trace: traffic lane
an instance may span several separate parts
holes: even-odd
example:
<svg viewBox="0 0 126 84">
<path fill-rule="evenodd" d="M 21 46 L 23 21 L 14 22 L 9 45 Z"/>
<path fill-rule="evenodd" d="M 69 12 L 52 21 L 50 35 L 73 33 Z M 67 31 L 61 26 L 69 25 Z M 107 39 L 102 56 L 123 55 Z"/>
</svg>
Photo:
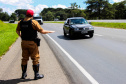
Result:
<svg viewBox="0 0 126 84">
<path fill-rule="evenodd" d="M 126 74 L 124 74 L 126 69 L 125 66 L 126 65 L 125 58 L 126 54 L 119 51 L 125 50 L 126 46 L 122 45 L 120 45 L 125 47 L 122 50 L 118 51 L 118 50 L 120 46 L 115 44 L 115 45 L 110 46 L 113 48 L 108 48 L 111 47 L 107 44 L 113 44 L 113 42 L 110 43 L 108 40 L 108 42 L 101 38 L 96 37 L 99 39 L 83 39 L 84 41 L 77 40 L 73 41 L 65 41 L 61 40 L 61 42 L 56 41 L 75 59 L 75 60 L 89 72 L 99 83 L 104 84 L 121 84 L 126 82 L 123 78 L 125 78 Z"/>
<path fill-rule="evenodd" d="M 126 36 L 126 30 L 118 29 L 117 31 L 116 29 L 111 29 L 109 28 L 109 31 L 108 28 L 102 28 L 101 27 L 99 28 L 99 27 L 95 27 L 95 33 L 94 33 L 94 37 L 100 37 L 106 39 L 104 42 L 100 42 L 100 45 L 104 45 L 104 42 L 106 41 L 107 43 L 106 43 L 107 44 L 106 47 L 108 47 L 108 48 L 117 49 L 119 48 L 120 50 L 119 50 L 121 53 L 125 53 L 126 54 L 125 52 L 125 49 L 122 49 L 122 47 L 121 44 L 124 44 L 125 45 L 125 41 L 124 40 L 126 39 L 125 36 Z M 64 38 L 64 36 L 63 36 L 63 24 L 53 24 L 53 23 L 49 23 L 46 25 L 46 24 L 42 26 L 44 29 L 47 29 L 47 30 L 54 30 L 54 31 L 57 31 L 54 33 L 49 35 L 55 36 L 56 38 L 55 39 L 57 39 L 57 42 L 59 39 L 64 39 L 66 41 L 68 40 L 68 41 L 74 41 L 74 40 L 72 40 L 69 38 L 69 36 L 67 38 Z M 75 39 L 75 42 L 77 40 L 78 41 L 79 40 L 80 41 L 80 40 L 85 42 L 85 40 L 82 39 L 86 39 L 90 41 L 91 39 L 84 37 L 85 38 L 79 37 Z M 115 46 L 115 44 L 111 43 L 111 46 L 109 46 L 110 45 L 109 42 L 107 42 L 107 38 L 108 40 L 111 40 L 115 42 L 118 44 Z M 96 40 L 98 43 L 100 40 L 98 40 L 98 41 Z M 115 38 L 112 38 L 112 37 L 115 37 Z M 118 48 L 116 46 L 118 46 Z M 113 46 L 113 47 L 110 47 Z M 49 25 L 47 26 L 47 25 Z M 59 37 L 57 38 L 57 37 Z M 120 43 L 120 42 L 122 42 Z M 45 26 L 46 26 L 46 27 Z M 116 40 L 116 41 L 115 41 Z M 93 41 L 92 41 L 93 42 Z M 113 48 L 114 47 L 114 48 Z M 118 50 L 117 51 L 118 51 Z"/>
<path fill-rule="evenodd" d="M 126 54 L 124 50 L 126 50 L 126 45 L 122 43 L 119 43 L 119 41 L 115 41 L 110 39 L 99 37 L 101 36 L 96 36 L 91 39 L 82 39 L 72 40 L 68 38 L 64 38 L 62 34 L 62 25 L 58 24 L 47 24 L 51 26 L 49 27 L 45 26 L 45 28 L 50 30 L 54 30 L 58 33 L 52 34 L 48 34 L 54 39 L 76 60 L 94 77 L 99 83 L 105 84 L 114 83 L 114 84 L 125 83 L 126 81 L 122 78 L 125 78 L 125 74 L 124 74 L 126 69 L 125 66 L 126 65 L 125 58 Z"/>
<path fill-rule="evenodd" d="M 126 29 L 121 29 L 109 28 L 99 27 L 95 27 L 95 35 L 103 36 L 104 38 L 104 36 L 110 39 L 122 42 L 126 42 L 126 37 L 125 39 L 126 33 Z"/>
<path fill-rule="evenodd" d="M 72 51 L 68 53 L 72 55 L 74 59 L 75 59 L 90 73 L 99 83 L 104 84 L 119 84 L 126 83 L 126 81 L 124 79 L 126 74 L 125 73 L 126 68 L 125 67 L 126 64 L 125 59 L 126 54 L 119 51 L 118 50 L 120 46 L 115 44 L 115 45 L 112 45 L 113 49 L 108 47 L 109 46 L 107 42 L 103 39 L 101 38 L 97 38 L 99 39 L 92 39 L 84 42 L 84 41 L 77 42 L 77 41 L 73 43 L 67 44 L 70 45 L 72 44 L 72 47 L 69 46 L 69 47 L 70 48 L 65 51 L 72 50 Z M 126 46 L 122 44 L 123 47 L 126 47 Z M 112 44 L 108 41 L 110 45 Z M 126 49 L 124 48 L 123 48 L 124 50 Z M 93 40 L 93 44 L 92 42 Z M 111 43 L 113 44 L 113 42 Z M 78 45 L 79 44 L 81 45 Z"/>
</svg>

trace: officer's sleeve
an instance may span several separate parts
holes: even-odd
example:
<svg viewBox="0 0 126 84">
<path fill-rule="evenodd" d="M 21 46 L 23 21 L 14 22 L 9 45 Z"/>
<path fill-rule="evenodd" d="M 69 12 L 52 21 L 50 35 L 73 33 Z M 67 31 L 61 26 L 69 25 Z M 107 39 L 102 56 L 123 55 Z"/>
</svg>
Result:
<svg viewBox="0 0 126 84">
<path fill-rule="evenodd" d="M 32 27 L 39 32 L 41 32 L 43 29 L 40 25 L 36 20 L 32 20 Z"/>
<path fill-rule="evenodd" d="M 20 21 L 19 21 L 17 26 L 16 31 L 20 31 Z"/>
</svg>

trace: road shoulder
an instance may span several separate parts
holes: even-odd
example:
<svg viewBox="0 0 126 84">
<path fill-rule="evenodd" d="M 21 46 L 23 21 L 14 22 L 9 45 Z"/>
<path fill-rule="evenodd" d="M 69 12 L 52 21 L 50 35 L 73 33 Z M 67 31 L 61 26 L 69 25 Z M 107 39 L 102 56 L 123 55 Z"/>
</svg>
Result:
<svg viewBox="0 0 126 84">
<path fill-rule="evenodd" d="M 20 67 L 21 61 L 21 48 L 20 44 L 21 40 L 19 37 L 17 40 L 12 46 L 10 50 L 6 53 L 0 61 L 0 84 L 4 84 L 2 83 L 9 84 L 15 84 L 19 83 L 26 84 L 69 84 L 69 82 L 63 71 L 56 58 L 55 57 L 55 56 L 44 39 L 41 34 L 38 34 L 41 39 L 41 46 L 39 47 L 40 57 L 40 70 L 39 72 L 45 76 L 43 79 L 40 79 L 35 81 L 33 80 L 34 76 L 34 73 L 32 67 L 32 63 L 31 59 L 29 59 L 27 72 L 28 76 L 25 80 L 22 80 L 20 79 L 22 71 L 21 73 L 21 65 Z"/>
</svg>

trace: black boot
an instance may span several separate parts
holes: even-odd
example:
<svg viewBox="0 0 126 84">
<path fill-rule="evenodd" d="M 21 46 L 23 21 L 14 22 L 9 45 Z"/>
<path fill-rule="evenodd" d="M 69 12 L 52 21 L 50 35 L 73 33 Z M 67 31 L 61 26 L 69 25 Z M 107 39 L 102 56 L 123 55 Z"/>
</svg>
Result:
<svg viewBox="0 0 126 84">
<path fill-rule="evenodd" d="M 34 75 L 34 80 L 40 79 L 44 77 L 44 75 L 42 73 L 40 76 L 39 71 L 39 64 L 35 65 L 33 65 Z"/>
<path fill-rule="evenodd" d="M 27 76 L 26 69 L 27 71 L 27 65 L 21 65 L 22 69 L 22 75 L 21 79 L 25 79 Z"/>
</svg>

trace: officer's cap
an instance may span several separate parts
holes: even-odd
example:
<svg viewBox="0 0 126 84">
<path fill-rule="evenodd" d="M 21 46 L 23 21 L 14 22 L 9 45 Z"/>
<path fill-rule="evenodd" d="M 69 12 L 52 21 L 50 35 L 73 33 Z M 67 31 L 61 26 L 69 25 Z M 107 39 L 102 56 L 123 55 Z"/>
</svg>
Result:
<svg viewBox="0 0 126 84">
<path fill-rule="evenodd" d="M 29 10 L 31 9 L 27 10 L 26 15 L 26 16 L 31 17 L 32 17 L 34 13 L 33 10 Z"/>
</svg>

